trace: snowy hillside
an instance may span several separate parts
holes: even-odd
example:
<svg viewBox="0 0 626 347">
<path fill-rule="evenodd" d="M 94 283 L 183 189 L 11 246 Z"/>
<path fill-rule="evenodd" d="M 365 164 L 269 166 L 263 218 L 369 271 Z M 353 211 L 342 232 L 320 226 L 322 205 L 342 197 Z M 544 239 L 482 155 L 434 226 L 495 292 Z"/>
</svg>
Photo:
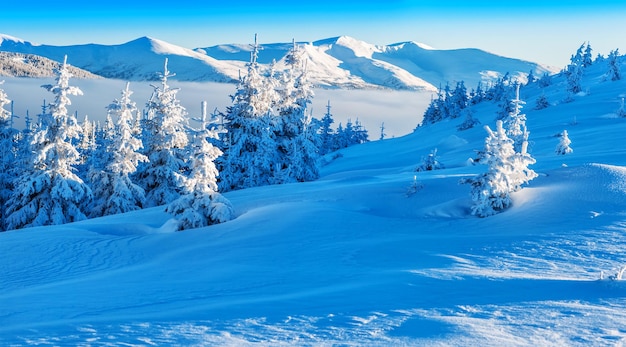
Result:
<svg viewBox="0 0 626 347">
<path fill-rule="evenodd" d="M 502 57 L 476 49 L 437 50 L 412 42 L 383 46 L 373 45 L 350 37 L 343 36 L 303 44 L 309 73 L 314 83 L 327 88 L 418 90 L 434 91 L 440 84 L 464 80 L 468 86 L 475 86 L 480 80 L 490 80 L 495 76 L 509 72 L 514 75 L 525 75 L 531 70 L 539 76 L 546 72 L 557 72 L 555 68 L 516 59 Z M 228 82 L 236 80 L 250 58 L 251 47 L 247 44 L 226 44 L 192 50 L 171 44 L 154 38 L 144 37 L 119 45 L 100 45 L 96 44 L 65 46 L 55 46 L 35 44 L 6 35 L 0 35 L 0 51 L 34 54 L 60 61 L 67 53 L 68 63 L 104 77 L 140 81 L 155 79 L 154 71 L 159 71 L 165 57 L 169 58 L 171 68 L 177 72 L 176 80 L 185 81 L 203 81 Z M 291 47 L 291 43 L 260 44 L 259 62 L 267 66 L 274 61 L 280 61 Z"/>
<path fill-rule="evenodd" d="M 23 77 L 54 77 L 54 70 L 60 68 L 60 63 L 40 56 L 27 54 L 4 52 L 0 52 L 0 76 Z M 98 78 L 100 77 L 89 72 L 75 67 L 71 67 L 70 72 L 77 78 Z"/>
<path fill-rule="evenodd" d="M 35 228 L 0 233 L 0 345 L 148 345 L 326 346 L 331 345 L 408 346 L 609 346 L 626 344 L 626 282 L 607 279 L 626 265 L 626 150 L 623 139 L 626 119 L 616 115 L 626 88 L 626 80 L 605 81 L 606 62 L 598 62 L 585 69 L 581 91 L 568 103 L 564 76 L 554 77 L 548 87 L 536 83 L 520 88 L 531 141 L 530 152 L 537 161 L 532 167 L 540 176 L 513 197 L 513 207 L 497 215 L 483 219 L 470 215 L 470 187 L 458 181 L 484 171 L 485 166 L 468 164 L 484 144 L 486 133 L 481 125 L 461 132 L 456 127 L 464 120 L 459 118 L 420 127 L 415 133 L 399 138 L 372 142 L 342 150 L 340 155 L 330 154 L 319 181 L 263 187 L 224 193 L 236 208 L 237 218 L 226 223 L 184 232 L 172 232 L 172 223 L 160 207 L 60 226 Z M 493 129 L 498 106 L 488 101 L 471 107 L 477 120 Z M 415 167 L 436 147 L 445 169 L 415 173 Z M 559 156 L 554 151 L 564 130 L 568 131 L 574 153 Z M 536 101 L 543 95 L 550 101 L 547 108 L 535 110 Z M 423 186 L 416 193 L 408 193 L 414 178 Z"/>
</svg>

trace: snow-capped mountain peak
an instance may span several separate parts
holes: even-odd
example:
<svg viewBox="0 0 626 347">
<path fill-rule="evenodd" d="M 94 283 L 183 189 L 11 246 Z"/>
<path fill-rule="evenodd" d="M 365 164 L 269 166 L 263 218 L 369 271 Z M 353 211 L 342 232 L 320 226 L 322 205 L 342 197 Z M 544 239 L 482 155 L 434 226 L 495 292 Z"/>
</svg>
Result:
<svg viewBox="0 0 626 347">
<path fill-rule="evenodd" d="M 347 36 L 339 36 L 308 43 L 298 43 L 307 61 L 307 69 L 315 85 L 330 88 L 419 90 L 435 90 L 437 85 L 463 80 L 469 86 L 475 85 L 487 75 L 509 73 L 513 76 L 527 74 L 531 69 L 537 75 L 557 70 L 534 63 L 500 56 L 476 49 L 438 50 L 416 42 L 404 42 L 385 46 L 372 44 Z M 189 49 L 158 39 L 146 36 L 120 45 L 100 45 L 96 44 L 64 46 L 37 45 L 6 35 L 0 35 L 0 51 L 39 55 L 59 62 L 67 54 L 72 65 L 105 77 L 132 80 L 152 80 L 158 77 L 155 72 L 161 71 L 164 57 L 169 57 L 171 70 L 175 72 L 177 80 L 230 82 L 236 80 L 250 58 L 251 44 L 227 44 Z M 281 60 L 292 47 L 290 43 L 259 44 L 258 63 L 265 65 Z"/>
</svg>

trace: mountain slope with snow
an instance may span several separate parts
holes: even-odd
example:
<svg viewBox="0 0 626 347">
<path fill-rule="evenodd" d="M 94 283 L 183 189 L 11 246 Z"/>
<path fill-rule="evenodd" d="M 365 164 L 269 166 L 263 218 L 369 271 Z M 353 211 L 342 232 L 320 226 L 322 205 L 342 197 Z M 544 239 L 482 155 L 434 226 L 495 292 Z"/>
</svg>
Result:
<svg viewBox="0 0 626 347">
<path fill-rule="evenodd" d="M 434 91 L 438 85 L 464 80 L 468 86 L 475 86 L 480 80 L 489 80 L 495 75 L 509 73 L 522 76 L 532 70 L 537 75 L 556 72 L 555 68 L 520 60 L 502 57 L 479 50 L 437 50 L 414 43 L 395 44 L 387 46 L 374 45 L 345 36 L 308 43 L 300 43 L 310 76 L 315 84 L 326 88 L 417 90 Z M 100 45 L 94 44 L 66 46 L 39 45 L 3 34 L 0 38 L 0 51 L 34 54 L 60 61 L 67 53 L 68 63 L 104 77 L 139 81 L 156 79 L 155 71 L 159 71 L 165 57 L 169 57 L 171 69 L 177 71 L 176 79 L 183 81 L 200 81 L 231 82 L 236 80 L 250 58 L 251 45 L 237 44 L 225 44 L 192 50 L 171 44 L 154 38 L 144 37 L 119 45 Z M 260 44 L 259 63 L 268 65 L 275 61 L 279 62 L 293 45 L 288 43 Z"/>
<path fill-rule="evenodd" d="M 547 88 L 535 83 L 520 89 L 531 140 L 530 150 L 537 163 L 531 167 L 540 175 L 521 191 L 513 194 L 513 207 L 487 219 L 470 215 L 469 187 L 458 181 L 484 171 L 485 166 L 469 164 L 476 151 L 482 149 L 486 132 L 481 126 L 458 132 L 455 127 L 464 119 L 453 119 L 418 128 L 414 134 L 352 147 L 330 155 L 319 181 L 248 189 L 224 193 L 236 208 L 237 218 L 227 223 L 183 232 L 173 232 L 170 218 L 160 207 L 65 225 L 0 233 L 0 344 L 11 345 L 307 345 L 564 346 L 612 346 L 626 343 L 626 282 L 608 279 L 626 264 L 626 150 L 623 144 L 626 120 L 616 116 L 626 81 L 603 81 L 606 66 L 601 62 L 586 69 L 582 92 L 566 103 L 566 79 L 558 75 Z M 493 129 L 498 106 L 486 101 L 473 107 L 475 117 Z M 413 169 L 435 147 L 446 169 L 418 173 Z M 556 155 L 557 135 L 567 128 L 574 152 L 566 156 Z M 551 106 L 535 111 L 535 101 L 544 94 Z M 415 178 L 423 187 L 411 195 L 408 188 Z"/>
<path fill-rule="evenodd" d="M 60 68 L 60 63 L 37 55 L 5 52 L 0 52 L 0 76 L 21 77 L 51 77 L 55 76 L 55 69 Z M 72 75 L 77 78 L 88 78 L 92 79 L 101 77 L 89 72 L 72 66 L 70 65 L 69 70 Z"/>
</svg>

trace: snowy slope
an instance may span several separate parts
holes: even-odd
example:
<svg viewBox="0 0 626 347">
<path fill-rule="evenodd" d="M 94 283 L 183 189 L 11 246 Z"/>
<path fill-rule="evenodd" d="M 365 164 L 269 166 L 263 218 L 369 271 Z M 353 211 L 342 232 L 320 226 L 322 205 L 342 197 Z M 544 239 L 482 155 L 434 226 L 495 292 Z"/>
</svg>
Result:
<svg viewBox="0 0 626 347">
<path fill-rule="evenodd" d="M 60 67 L 60 63 L 37 55 L 6 52 L 0 52 L 0 76 L 21 77 L 52 77 L 56 75 L 54 71 Z M 75 78 L 89 78 L 91 79 L 98 78 L 100 77 L 87 71 L 71 66 L 70 65 L 69 70 Z"/>
<path fill-rule="evenodd" d="M 549 88 L 532 85 L 521 89 L 537 172 L 541 175 L 514 196 L 514 207 L 498 215 L 482 219 L 469 215 L 469 186 L 458 184 L 460 178 L 482 172 L 484 167 L 466 164 L 482 146 L 486 133 L 480 126 L 463 132 L 456 131 L 457 119 L 423 127 L 411 135 L 352 147 L 324 168 L 322 178 L 315 182 L 255 188 L 226 193 L 238 212 L 235 221 L 180 233 L 171 232 L 170 218 L 157 208 L 60 226 L 0 233 L 0 345 L 118 345 L 357 346 L 423 345 L 446 346 L 612 346 L 626 343 L 626 283 L 600 279 L 601 273 L 614 274 L 626 263 L 626 149 L 623 144 L 626 120 L 614 116 L 626 81 L 602 82 L 603 64 L 589 68 L 582 85 L 587 92 L 565 104 L 565 80 L 556 77 Z M 416 173 L 413 168 L 435 147 L 447 169 Z M 475 115 L 483 124 L 493 127 L 497 106 L 487 103 L 475 107 Z M 556 156 L 557 134 L 567 128 L 575 152 L 566 156 Z M 543 110 L 533 110 L 534 101 L 544 93 L 553 105 Z M 414 175 L 424 186 L 415 195 L 406 196 Z"/>
<path fill-rule="evenodd" d="M 434 90 L 441 84 L 463 80 L 472 88 L 481 80 L 509 72 L 515 75 L 527 74 L 532 69 L 537 76 L 547 72 L 555 72 L 557 69 L 533 63 L 499 56 L 475 49 L 453 50 L 437 50 L 414 43 L 395 44 L 387 46 L 374 45 L 345 36 L 308 43 L 299 43 L 304 49 L 304 55 L 308 62 L 307 69 L 314 83 L 322 87 L 352 89 Z M 119 45 L 99 45 L 95 44 L 66 46 L 38 45 L 6 35 L 0 35 L 0 51 L 16 52 L 40 55 L 58 61 L 67 54 L 71 64 L 105 77 L 139 81 L 156 79 L 154 71 L 159 71 L 165 57 L 169 57 L 171 69 L 177 71 L 176 79 L 183 81 L 204 81 L 225 82 L 234 81 L 250 59 L 251 44 L 226 44 L 192 50 L 171 44 L 154 38 L 144 37 Z M 267 65 L 282 59 L 291 47 L 291 43 L 260 44 L 259 63 Z"/>
</svg>

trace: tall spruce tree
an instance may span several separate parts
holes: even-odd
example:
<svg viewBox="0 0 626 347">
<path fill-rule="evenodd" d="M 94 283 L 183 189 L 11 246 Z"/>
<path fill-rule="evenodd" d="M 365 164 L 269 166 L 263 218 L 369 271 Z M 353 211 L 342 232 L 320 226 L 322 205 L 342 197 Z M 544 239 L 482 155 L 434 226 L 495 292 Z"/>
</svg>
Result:
<svg viewBox="0 0 626 347">
<path fill-rule="evenodd" d="M 184 188 L 184 181 L 189 169 L 185 160 L 187 156 L 186 149 L 189 140 L 186 131 L 188 123 L 186 116 L 187 112 L 177 98 L 178 88 L 173 88 L 168 85 L 168 78 L 175 76 L 168 69 L 168 60 L 165 58 L 164 71 L 160 75 L 161 82 L 160 86 L 153 86 L 154 90 L 152 95 L 147 104 L 146 128 L 148 140 L 145 153 L 149 160 L 138 174 L 139 178 L 146 192 L 146 206 L 150 207 L 168 204 L 179 197 Z"/>
<path fill-rule="evenodd" d="M 223 154 L 220 149 L 212 145 L 209 139 L 218 140 L 218 130 L 213 126 L 218 120 L 214 117 L 207 120 L 206 102 L 202 102 L 201 128 L 193 131 L 193 138 L 190 161 L 190 175 L 185 181 L 185 193 L 166 207 L 166 212 L 174 215 L 178 221 L 178 229 L 181 230 L 202 227 L 227 221 L 233 218 L 234 212 L 231 202 L 218 192 L 217 179 L 219 173 L 214 161 Z"/>
<path fill-rule="evenodd" d="M 14 179 L 13 175 L 16 171 L 12 170 L 15 164 L 15 157 L 13 149 L 13 132 L 10 123 L 11 113 L 5 107 L 12 103 L 3 89 L 0 89 L 0 174 L 0 207 L 4 206 L 10 196 L 13 189 Z M 5 211 L 2 207 L 0 210 L 0 229 L 1 231 L 4 224 Z M 3 80 L 0 84 L 4 84 Z"/>
<path fill-rule="evenodd" d="M 7 216 L 6 223 L 8 229 L 16 229 L 24 227 L 61 224 L 85 219 L 85 208 L 92 198 L 91 190 L 74 172 L 74 166 L 78 164 L 81 157 L 71 141 L 79 138 L 81 130 L 74 115 L 68 113 L 67 106 L 72 105 L 69 96 L 74 95 L 82 95 L 82 91 L 77 87 L 69 85 L 70 74 L 66 56 L 62 65 L 57 71 L 56 84 L 41 86 L 54 94 L 54 101 L 49 104 L 49 112 L 42 115 L 41 125 L 34 134 L 31 149 L 33 153 L 32 167 L 25 169 L 16 186 L 15 190 L 7 204 Z"/>
<path fill-rule="evenodd" d="M 260 70 L 257 60 L 259 48 L 255 37 L 255 43 L 252 47 L 251 58 L 247 66 L 247 72 L 245 76 L 240 77 L 235 94 L 231 96 L 233 104 L 228 107 L 225 115 L 228 132 L 228 142 L 221 170 L 223 174 L 220 180 L 220 188 L 224 191 L 266 185 L 272 183 L 272 177 L 279 168 L 277 168 L 278 156 L 275 134 L 274 110 L 275 92 L 267 90 L 267 83 Z"/>
<path fill-rule="evenodd" d="M 107 107 L 109 119 L 117 119 L 110 137 L 110 140 L 104 150 L 110 154 L 108 160 L 97 174 L 92 175 L 95 197 L 92 212 L 93 216 L 123 213 L 139 209 L 143 207 L 145 200 L 145 191 L 131 180 L 131 176 L 135 173 L 140 162 L 147 162 L 149 158 L 138 152 L 142 147 L 141 141 L 135 137 L 132 126 L 137 110 L 136 105 L 131 99 L 132 92 L 128 82 L 120 99 L 116 99 Z"/>
</svg>

